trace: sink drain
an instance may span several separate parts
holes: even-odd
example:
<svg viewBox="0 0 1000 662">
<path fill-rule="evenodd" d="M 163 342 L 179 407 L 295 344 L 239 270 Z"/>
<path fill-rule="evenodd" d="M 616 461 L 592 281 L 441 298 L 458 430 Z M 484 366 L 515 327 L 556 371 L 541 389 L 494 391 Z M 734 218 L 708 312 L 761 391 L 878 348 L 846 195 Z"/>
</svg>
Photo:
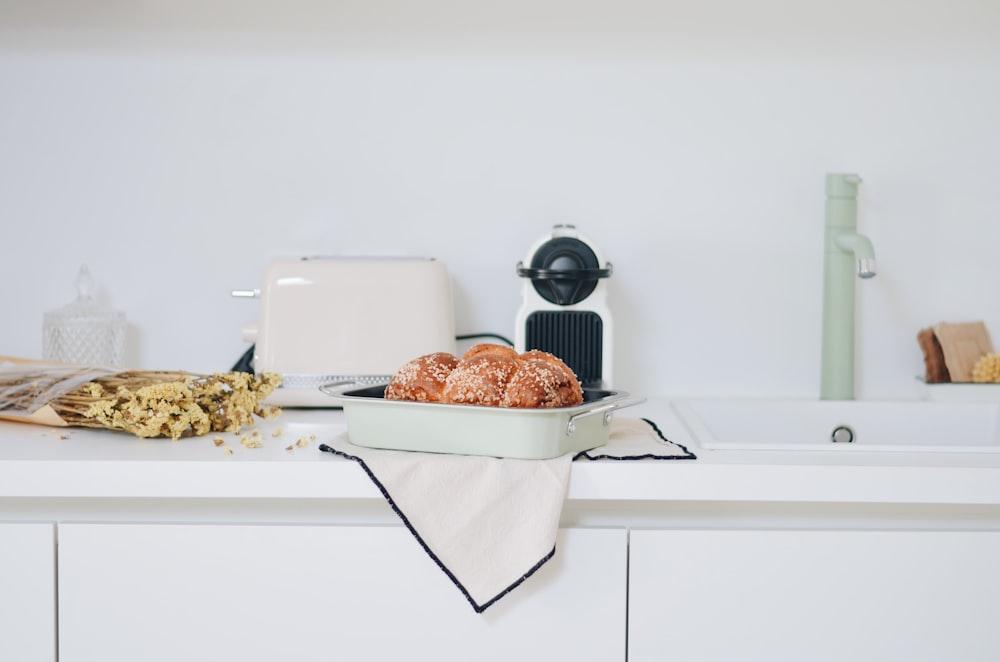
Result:
<svg viewBox="0 0 1000 662">
<path fill-rule="evenodd" d="M 850 426 L 844 425 L 839 425 L 832 430 L 830 437 L 833 443 L 853 443 L 855 436 L 854 430 Z"/>
</svg>

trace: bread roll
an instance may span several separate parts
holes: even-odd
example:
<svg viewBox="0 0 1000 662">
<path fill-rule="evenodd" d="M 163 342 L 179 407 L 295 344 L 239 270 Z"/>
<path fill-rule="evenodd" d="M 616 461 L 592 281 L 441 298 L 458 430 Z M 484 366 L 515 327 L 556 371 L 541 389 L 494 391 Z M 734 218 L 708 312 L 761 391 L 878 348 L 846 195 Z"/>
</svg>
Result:
<svg viewBox="0 0 1000 662">
<path fill-rule="evenodd" d="M 455 404 L 469 404 L 485 406 L 501 406 L 508 382 L 519 366 L 519 359 L 496 353 L 480 353 L 459 362 L 447 379 L 442 396 L 442 401 Z"/>
<path fill-rule="evenodd" d="M 531 350 L 520 355 L 519 369 L 511 378 L 507 386 L 502 406 L 521 408 L 549 408 L 579 405 L 583 402 L 583 395 L 580 383 L 571 369 L 560 359 L 552 354 L 538 350 Z"/>
<path fill-rule="evenodd" d="M 449 353 L 441 352 L 421 356 L 406 363 L 396 372 L 387 386 L 384 395 L 385 399 L 425 402 L 441 402 L 446 380 L 459 362 L 458 358 Z"/>
<path fill-rule="evenodd" d="M 519 354 L 510 347 L 487 343 L 474 346 L 465 352 L 461 360 L 452 354 L 438 353 L 422 356 L 403 365 L 392 378 L 385 391 L 385 399 L 515 408 L 548 408 L 574 406 L 583 403 L 583 394 L 580 382 L 572 371 L 561 359 L 550 353 L 534 350 Z"/>
</svg>

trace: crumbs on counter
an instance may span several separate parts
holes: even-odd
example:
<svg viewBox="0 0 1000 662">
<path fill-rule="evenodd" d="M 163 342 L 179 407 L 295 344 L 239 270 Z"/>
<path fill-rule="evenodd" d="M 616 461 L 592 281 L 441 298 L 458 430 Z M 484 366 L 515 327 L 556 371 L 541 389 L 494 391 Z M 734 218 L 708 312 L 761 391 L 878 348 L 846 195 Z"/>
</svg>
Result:
<svg viewBox="0 0 1000 662">
<path fill-rule="evenodd" d="M 309 446 L 309 438 L 303 436 L 298 439 L 294 444 L 285 447 L 285 451 L 292 451 L 296 448 L 301 448 Z M 315 439 L 315 435 L 310 435 L 310 439 Z"/>
<path fill-rule="evenodd" d="M 264 434 L 259 428 L 255 428 L 250 431 L 234 437 L 238 440 L 241 446 L 250 449 L 263 447 Z M 312 433 L 301 436 L 293 443 L 285 447 L 285 451 L 291 451 L 297 448 L 303 448 L 309 446 L 310 442 L 316 440 L 316 435 Z M 233 453 L 232 449 L 226 445 L 226 439 L 222 436 L 216 436 L 213 440 L 215 447 L 222 447 L 226 453 L 232 455 Z M 282 428 L 277 428 L 270 433 L 270 436 L 275 438 L 283 436 L 284 432 Z"/>
<path fill-rule="evenodd" d="M 260 441 L 259 436 L 255 437 L 252 435 L 243 434 L 240 438 L 240 442 L 244 447 L 249 448 L 258 448 L 262 446 L 262 442 Z"/>
</svg>

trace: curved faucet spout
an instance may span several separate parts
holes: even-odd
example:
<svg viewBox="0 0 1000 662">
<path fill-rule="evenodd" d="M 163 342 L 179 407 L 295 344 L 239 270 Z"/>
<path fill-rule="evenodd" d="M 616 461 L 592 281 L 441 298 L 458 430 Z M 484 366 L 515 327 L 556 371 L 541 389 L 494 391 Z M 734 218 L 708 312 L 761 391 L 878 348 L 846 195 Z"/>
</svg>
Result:
<svg viewBox="0 0 1000 662">
<path fill-rule="evenodd" d="M 837 235 L 834 240 L 835 245 L 842 250 L 852 252 L 857 262 L 857 275 L 861 278 L 873 278 L 876 274 L 876 264 L 873 246 L 871 242 L 865 235 L 849 232 L 844 232 Z"/>
</svg>

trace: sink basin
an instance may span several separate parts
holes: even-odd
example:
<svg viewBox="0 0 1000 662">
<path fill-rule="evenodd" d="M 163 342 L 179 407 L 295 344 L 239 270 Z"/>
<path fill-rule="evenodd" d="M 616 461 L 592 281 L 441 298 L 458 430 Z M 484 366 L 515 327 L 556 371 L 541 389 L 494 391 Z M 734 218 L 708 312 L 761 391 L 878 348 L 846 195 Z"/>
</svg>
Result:
<svg viewBox="0 0 1000 662">
<path fill-rule="evenodd" d="M 694 399 L 674 402 L 674 408 L 698 444 L 707 449 L 729 449 L 843 451 L 947 452 L 1000 452 L 1000 402 L 868 401 L 841 401 L 748 399 Z"/>
</svg>

